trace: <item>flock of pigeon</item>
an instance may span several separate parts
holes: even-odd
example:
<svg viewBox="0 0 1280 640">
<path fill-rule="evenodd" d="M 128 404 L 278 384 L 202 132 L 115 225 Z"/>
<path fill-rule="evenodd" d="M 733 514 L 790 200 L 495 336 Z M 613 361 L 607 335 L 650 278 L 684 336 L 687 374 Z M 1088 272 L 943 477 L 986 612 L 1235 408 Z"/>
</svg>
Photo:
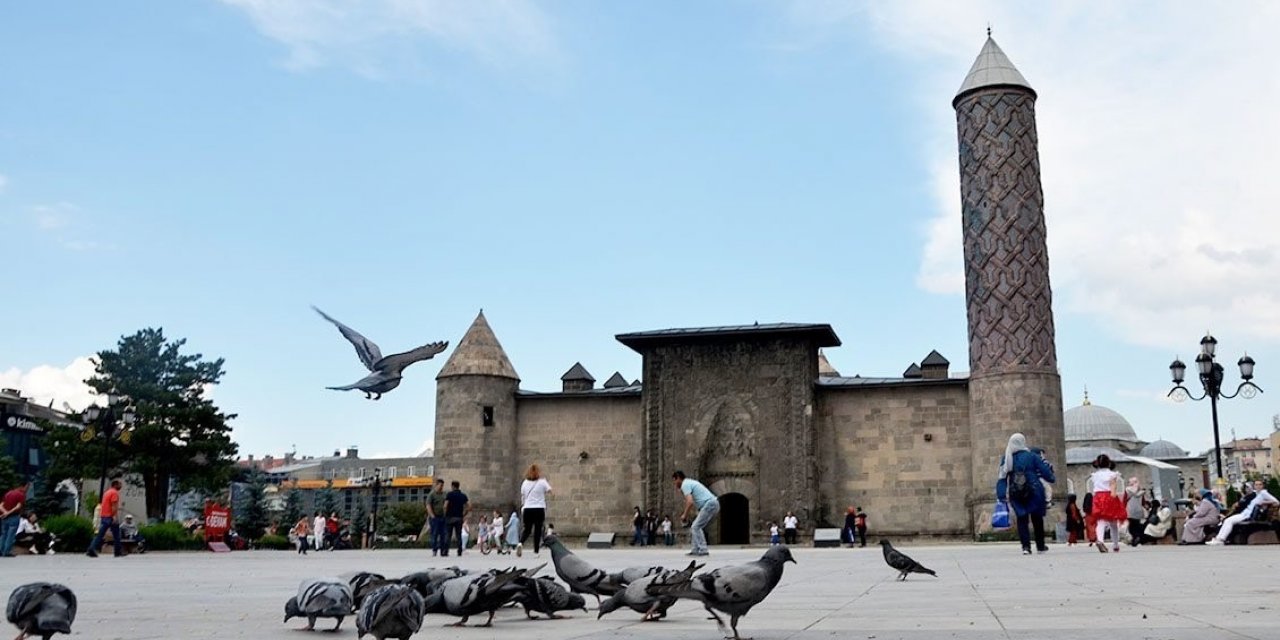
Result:
<svg viewBox="0 0 1280 640">
<path fill-rule="evenodd" d="M 368 634 L 377 640 L 406 640 L 421 630 L 426 614 L 442 614 L 460 619 L 451 626 L 464 626 L 473 615 L 489 614 L 482 626 L 491 626 L 496 611 L 505 606 L 520 606 L 531 619 L 537 613 L 559 619 L 559 611 L 587 610 L 584 594 L 596 597 L 599 618 L 624 607 L 642 615 L 642 621 L 660 620 L 678 599 L 699 600 L 723 632 L 726 624 L 718 613 L 728 615 L 733 640 L 741 640 L 737 628 L 739 620 L 769 595 L 781 579 L 785 562 L 796 562 L 787 546 L 771 546 L 758 561 L 697 573 L 704 565 L 693 562 L 679 570 L 657 566 L 628 568 L 618 572 L 606 572 L 573 553 L 554 534 L 545 540 L 557 575 L 567 588 L 550 576 L 534 577 L 546 564 L 527 569 L 512 568 L 473 573 L 454 567 L 417 572 L 395 579 L 368 572 L 305 580 L 285 605 L 285 623 L 294 617 L 307 619 L 306 630 L 314 630 L 317 619 L 336 619 L 335 632 L 346 617 L 354 616 L 359 639 Z M 11 594 L 5 615 L 21 631 L 17 640 L 35 636 L 48 640 L 56 633 L 70 634 L 78 602 L 71 590 L 60 584 L 41 582 L 20 586 Z M 937 574 L 893 548 L 887 540 L 881 541 L 885 561 L 905 580 L 909 573 Z"/>
</svg>

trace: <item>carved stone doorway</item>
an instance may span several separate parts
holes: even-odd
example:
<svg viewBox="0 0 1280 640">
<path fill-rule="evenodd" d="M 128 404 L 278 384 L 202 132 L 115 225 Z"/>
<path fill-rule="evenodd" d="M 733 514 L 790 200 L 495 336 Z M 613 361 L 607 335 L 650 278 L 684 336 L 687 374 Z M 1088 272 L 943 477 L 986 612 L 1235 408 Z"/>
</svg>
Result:
<svg viewBox="0 0 1280 640">
<path fill-rule="evenodd" d="M 730 493 L 719 496 L 720 503 L 718 544 L 740 544 L 744 545 L 750 543 L 751 526 L 749 499 L 741 493 Z"/>
</svg>

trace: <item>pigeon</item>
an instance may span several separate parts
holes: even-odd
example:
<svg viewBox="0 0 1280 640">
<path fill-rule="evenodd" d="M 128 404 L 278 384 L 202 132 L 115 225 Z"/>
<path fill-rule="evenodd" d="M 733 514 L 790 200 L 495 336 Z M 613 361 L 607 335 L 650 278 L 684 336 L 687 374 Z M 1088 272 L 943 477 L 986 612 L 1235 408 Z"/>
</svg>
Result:
<svg viewBox="0 0 1280 640">
<path fill-rule="evenodd" d="M 342 574 L 338 577 L 346 579 L 352 591 L 353 597 L 353 608 L 359 610 L 365 597 L 381 587 L 398 581 L 388 580 L 381 574 L 361 571 L 353 573 Z"/>
<path fill-rule="evenodd" d="M 551 575 L 536 579 L 530 578 L 523 578 L 517 581 L 523 587 L 523 591 L 516 595 L 513 601 L 524 607 L 526 616 L 533 619 L 533 610 L 544 614 L 553 619 L 559 619 L 563 617 L 555 612 L 560 611 L 578 609 L 586 610 L 584 598 L 579 594 L 571 593 L 557 582 Z"/>
<path fill-rule="evenodd" d="M 358 638 L 362 638 L 367 634 L 371 635 L 377 640 L 392 638 L 398 640 L 407 640 L 421 629 L 425 612 L 423 597 L 412 587 L 400 584 L 389 584 L 378 588 L 368 595 L 358 613 L 356 620 Z"/>
<path fill-rule="evenodd" d="M 601 595 L 614 595 L 625 586 L 620 580 L 620 574 L 610 574 L 596 567 L 574 554 L 554 534 L 544 538 L 543 543 L 551 552 L 553 562 L 557 575 L 568 584 L 572 592 L 595 595 L 599 604 Z"/>
<path fill-rule="evenodd" d="M 882 539 L 880 543 L 882 547 L 884 559 L 887 564 L 900 572 L 899 581 L 905 581 L 908 573 L 924 573 L 937 577 L 936 572 L 925 567 L 911 558 L 893 548 L 888 540 Z"/>
<path fill-rule="evenodd" d="M 662 570 L 656 573 L 645 575 L 631 582 L 622 590 L 602 602 L 599 608 L 598 619 L 624 606 L 644 615 L 641 621 L 655 621 L 665 617 L 667 611 L 676 601 L 675 597 L 649 595 L 646 590 L 653 581 L 672 582 L 685 581 L 704 565 L 698 565 L 695 560 L 683 571 L 669 570 Z"/>
<path fill-rule="evenodd" d="M 425 598 L 435 591 L 445 580 L 470 574 L 465 570 L 454 566 L 443 569 L 432 569 L 425 571 L 408 574 L 400 579 L 400 583 L 414 588 L 419 594 Z"/>
<path fill-rule="evenodd" d="M 711 572 L 695 575 L 690 572 L 683 572 L 674 579 L 652 581 L 645 589 L 647 595 L 694 599 L 701 601 L 723 632 L 725 622 L 714 612 L 717 610 L 729 614 L 734 640 L 744 640 L 739 635 L 736 627 L 739 619 L 747 614 L 751 608 L 765 599 L 781 579 L 785 562 L 796 563 L 790 551 L 785 545 L 777 545 L 769 548 L 761 559 L 750 563 L 719 568 Z"/>
<path fill-rule="evenodd" d="M 304 630 L 313 630 L 317 618 L 337 618 L 337 623 L 332 631 L 337 630 L 346 616 L 353 614 L 353 597 L 352 590 L 348 582 L 337 578 L 306 579 L 300 584 L 297 596 L 291 598 L 285 605 L 285 622 L 294 617 L 307 617 L 308 625 Z"/>
<path fill-rule="evenodd" d="M 384 394 L 399 386 L 404 369 L 414 363 L 430 359 L 447 348 L 448 342 L 434 342 L 403 353 L 389 355 L 384 357 L 375 343 L 313 306 L 314 310 L 325 319 L 337 326 L 341 334 L 354 346 L 358 356 L 367 369 L 371 372 L 368 376 L 350 385 L 326 388 L 339 391 L 358 390 L 363 391 L 368 399 L 378 400 Z"/>
<path fill-rule="evenodd" d="M 23 640 L 29 636 L 39 636 L 44 640 L 48 640 L 56 633 L 70 634 L 77 610 L 77 598 L 68 587 L 60 584 L 44 582 L 34 582 L 17 587 L 11 594 L 7 604 L 6 619 L 21 631 L 16 640 Z"/>
<path fill-rule="evenodd" d="M 532 569 L 510 569 L 454 578 L 445 581 L 425 602 L 427 613 L 445 613 L 462 618 L 451 626 L 459 627 L 465 625 L 470 616 L 487 612 L 489 616 L 485 623 L 478 625 L 484 627 L 491 626 L 495 611 L 510 601 L 524 589 L 516 580 L 535 574 L 546 565 L 540 565 Z"/>
<path fill-rule="evenodd" d="M 610 579 L 619 584 L 625 586 L 635 581 L 645 577 L 658 575 L 667 571 L 664 567 L 658 566 L 650 566 L 648 567 L 630 567 L 618 572 L 610 574 Z"/>
</svg>

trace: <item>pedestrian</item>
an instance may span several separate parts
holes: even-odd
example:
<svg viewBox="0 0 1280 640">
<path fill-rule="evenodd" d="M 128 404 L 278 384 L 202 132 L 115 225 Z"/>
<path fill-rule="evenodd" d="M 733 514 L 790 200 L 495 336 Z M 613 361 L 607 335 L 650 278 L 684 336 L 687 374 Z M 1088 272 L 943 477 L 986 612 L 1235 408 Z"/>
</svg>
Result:
<svg viewBox="0 0 1280 640">
<path fill-rule="evenodd" d="M 477 527 L 477 540 L 479 544 L 489 545 L 490 540 L 490 525 L 487 516 L 481 514 Z"/>
<path fill-rule="evenodd" d="M 1125 502 L 1128 524 L 1128 532 L 1130 537 L 1129 546 L 1135 546 L 1139 544 L 1145 528 L 1145 524 L 1147 505 L 1139 479 L 1135 476 L 1129 478 L 1123 498 Z"/>
<path fill-rule="evenodd" d="M 452 542 L 452 537 L 457 536 L 458 544 L 457 550 L 460 557 L 465 547 L 465 543 L 463 539 L 463 528 L 464 520 L 471 510 L 468 497 L 460 489 L 460 481 L 451 481 L 452 490 L 446 495 L 444 512 L 446 529 L 444 550 L 440 553 L 442 557 L 448 555 L 448 549 Z"/>
<path fill-rule="evenodd" d="M 310 545 L 309 538 L 308 540 L 310 523 L 307 517 L 304 514 L 293 527 L 292 532 L 295 538 L 299 554 L 306 555 Z"/>
<path fill-rule="evenodd" d="M 26 495 L 32 483 L 27 481 L 5 493 L 0 504 L 0 557 L 14 557 L 12 552 L 22 517 L 22 512 L 26 504 Z"/>
<path fill-rule="evenodd" d="M 1045 553 L 1048 549 L 1045 544 L 1044 519 L 1046 508 L 1043 480 L 1053 483 L 1055 479 L 1052 467 L 1044 459 L 1030 451 L 1023 434 L 1015 433 L 1010 437 L 1000 463 L 996 489 L 997 497 L 1006 500 L 1016 517 L 1018 533 L 1024 555 L 1031 555 L 1032 530 L 1037 553 Z"/>
<path fill-rule="evenodd" d="M 1092 546 L 1096 541 L 1096 532 L 1097 518 L 1092 509 L 1092 503 L 1093 499 L 1092 492 L 1087 492 L 1084 497 L 1081 504 L 1081 509 L 1084 515 L 1084 528 L 1087 541 Z"/>
<path fill-rule="evenodd" d="M 855 542 L 856 536 L 856 522 L 855 507 L 851 505 L 847 507 L 843 526 L 841 531 L 842 543 L 852 546 Z"/>
<path fill-rule="evenodd" d="M 690 556 L 709 556 L 704 528 L 720 510 L 720 505 L 717 497 L 704 485 L 699 481 L 686 477 L 683 471 L 678 470 L 672 474 L 673 486 L 683 495 L 684 505 L 680 518 L 681 525 L 688 523 L 691 512 L 696 510 L 697 514 L 690 525 L 692 545 Z"/>
<path fill-rule="evenodd" d="M 768 525 L 770 540 L 770 545 L 776 545 L 780 543 L 779 529 L 776 522 L 770 521 Z"/>
<path fill-rule="evenodd" d="M 506 530 L 505 525 L 505 521 L 500 512 L 495 508 L 492 516 L 490 530 L 490 545 L 501 553 L 506 553 L 505 536 Z"/>
<path fill-rule="evenodd" d="M 659 522 L 655 512 L 651 509 L 646 512 L 645 524 L 646 542 L 647 547 L 656 545 Z"/>
<path fill-rule="evenodd" d="M 337 547 L 337 543 L 339 535 L 340 523 L 337 511 L 331 513 L 330 517 L 326 521 L 325 538 L 326 536 L 326 545 L 330 551 L 334 551 Z"/>
<path fill-rule="evenodd" d="M 634 507 L 632 524 L 633 528 L 633 537 L 630 546 L 643 546 L 644 540 L 644 516 L 639 506 Z"/>
<path fill-rule="evenodd" d="M 860 506 L 857 509 L 855 516 L 855 520 L 859 541 L 859 547 L 866 547 L 867 531 L 867 515 Z"/>
<path fill-rule="evenodd" d="M 793 512 L 788 511 L 783 521 L 784 538 L 785 544 L 790 545 L 796 544 L 798 524 L 798 519 Z"/>
<path fill-rule="evenodd" d="M 114 557 L 123 557 L 122 537 L 117 519 L 118 517 L 120 498 L 119 491 L 122 487 L 122 482 L 119 478 L 111 480 L 109 488 L 105 491 L 100 504 L 100 521 L 98 530 L 86 553 L 90 557 L 97 557 L 107 531 L 110 530 L 113 537 Z"/>
<path fill-rule="evenodd" d="M 444 490 L 445 484 L 443 479 L 436 479 L 433 491 L 427 496 L 427 509 L 429 526 L 430 544 L 433 556 L 448 556 L 448 532 L 446 526 L 445 510 L 446 494 Z"/>
<path fill-rule="evenodd" d="M 670 517 L 666 513 L 664 515 L 661 526 L 665 546 L 673 546 L 675 542 L 675 538 Z"/>
<path fill-rule="evenodd" d="M 527 468 L 524 479 L 521 484 L 522 510 L 521 518 L 523 523 L 523 529 L 519 542 L 516 547 L 517 557 L 522 555 L 524 542 L 532 535 L 535 555 L 539 554 L 544 531 L 547 503 L 547 496 L 552 493 L 552 487 L 543 475 L 539 465 L 534 463 Z"/>
<path fill-rule="evenodd" d="M 1068 546 L 1073 546 L 1078 542 L 1085 537 L 1085 521 L 1083 513 L 1077 504 L 1077 496 L 1074 494 L 1068 494 L 1065 509 L 1065 521 L 1068 534 Z"/>
<path fill-rule="evenodd" d="M 510 515 L 506 524 L 506 543 L 509 548 L 518 548 L 520 543 L 521 527 L 521 522 L 518 513 L 513 510 Z"/>
<path fill-rule="evenodd" d="M 323 550 L 324 546 L 324 534 L 326 530 L 326 519 L 320 511 L 316 511 L 314 517 L 311 530 L 314 547 L 317 550 Z"/>
<path fill-rule="evenodd" d="M 1095 470 L 1089 478 L 1091 493 L 1093 497 L 1092 506 L 1092 514 L 1097 520 L 1095 531 L 1096 545 L 1100 552 L 1107 553 L 1106 541 L 1107 530 L 1111 531 L 1112 550 L 1119 553 L 1122 523 L 1127 519 L 1127 511 L 1122 498 L 1124 491 L 1121 475 L 1113 470 L 1114 462 L 1105 454 L 1100 454 L 1093 463 Z"/>
</svg>

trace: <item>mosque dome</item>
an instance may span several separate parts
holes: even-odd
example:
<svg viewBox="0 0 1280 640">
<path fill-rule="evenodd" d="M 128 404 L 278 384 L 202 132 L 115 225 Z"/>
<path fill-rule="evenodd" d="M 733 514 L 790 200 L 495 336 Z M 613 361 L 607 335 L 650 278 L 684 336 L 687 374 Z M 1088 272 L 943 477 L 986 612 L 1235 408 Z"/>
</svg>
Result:
<svg viewBox="0 0 1280 640">
<path fill-rule="evenodd" d="M 1144 446 L 1140 451 L 1139 455 L 1146 457 L 1158 459 L 1187 457 L 1188 453 L 1177 445 L 1169 441 L 1161 439 L 1150 443 Z"/>
<path fill-rule="evenodd" d="M 1114 410 L 1090 403 L 1086 395 L 1083 405 L 1067 410 L 1064 415 L 1065 442 L 1113 440 L 1129 442 L 1139 442 L 1137 434 L 1127 420 Z"/>
</svg>

